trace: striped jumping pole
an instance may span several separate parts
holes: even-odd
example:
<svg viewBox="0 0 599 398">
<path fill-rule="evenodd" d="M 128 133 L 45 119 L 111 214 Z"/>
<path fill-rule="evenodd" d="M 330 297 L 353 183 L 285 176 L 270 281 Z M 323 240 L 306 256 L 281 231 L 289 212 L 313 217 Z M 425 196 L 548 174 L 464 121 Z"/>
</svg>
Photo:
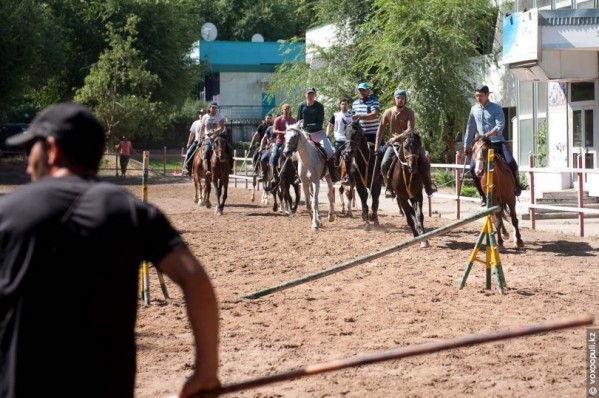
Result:
<svg viewBox="0 0 599 398">
<path fill-rule="evenodd" d="M 378 258 L 436 236 L 440 235 L 488 215 L 498 210 L 500 206 L 494 206 L 464 219 L 457 220 L 447 225 L 423 234 L 419 236 L 375 252 L 334 266 L 284 283 L 241 296 L 242 299 L 254 299 L 307 282 L 318 279 L 323 277 L 352 267 Z"/>
<path fill-rule="evenodd" d="M 143 299 L 145 304 L 150 304 L 149 271 L 149 264 L 143 260 L 140 271 L 141 273 L 142 290 L 141 298 Z M 143 162 L 142 185 L 142 200 L 147 203 L 148 195 L 148 185 L 149 155 L 149 151 L 143 151 Z M 166 299 L 170 299 L 162 273 L 156 268 L 161 289 L 165 298 Z"/>
<path fill-rule="evenodd" d="M 503 295 L 503 289 L 506 283 L 502 268 L 497 245 L 493 232 L 493 225 L 490 213 L 486 219 L 464 271 L 459 287 L 461 289 L 465 286 L 466 280 L 475 261 L 482 262 L 485 266 L 485 271 L 486 289 L 490 291 L 491 287 L 492 268 L 495 267 L 495 273 L 499 292 Z M 486 197 L 487 209 L 492 205 L 494 165 L 494 150 L 489 148 L 487 156 L 487 165 L 486 180 L 487 184 Z M 485 243 L 485 261 L 478 260 L 477 256 L 484 239 Z M 495 217 L 501 217 L 500 214 Z M 496 232 L 501 234 L 501 231 Z"/>
<path fill-rule="evenodd" d="M 147 262 L 143 261 L 141 265 L 141 270 L 140 270 L 142 277 L 141 279 L 142 283 L 142 298 L 145 304 L 149 306 L 150 302 L 149 274 L 148 272 L 149 266 Z M 142 201 L 147 202 L 148 189 L 147 184 L 148 173 L 149 157 L 149 151 L 143 151 L 143 157 L 142 188 Z"/>
</svg>

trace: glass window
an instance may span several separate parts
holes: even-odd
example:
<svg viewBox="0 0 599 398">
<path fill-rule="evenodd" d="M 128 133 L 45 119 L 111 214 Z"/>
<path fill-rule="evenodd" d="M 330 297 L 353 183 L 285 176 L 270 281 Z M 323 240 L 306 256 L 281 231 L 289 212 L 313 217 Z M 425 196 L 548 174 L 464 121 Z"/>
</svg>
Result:
<svg viewBox="0 0 599 398">
<path fill-rule="evenodd" d="M 522 12 L 525 10 L 531 10 L 533 7 L 533 1 L 535 0 L 518 0 L 517 5 L 518 8 L 517 9 L 518 12 Z"/>
<path fill-rule="evenodd" d="M 527 161 L 529 153 L 534 152 L 534 144 L 533 123 L 532 119 L 520 120 L 519 139 L 519 157 L 515 160 L 519 163 L 522 163 L 522 160 Z"/>
<path fill-rule="evenodd" d="M 595 93 L 594 82 L 572 82 L 571 85 L 571 102 L 589 101 L 593 101 L 595 98 Z"/>
<path fill-rule="evenodd" d="M 571 9 L 572 7 L 572 1 L 570 0 L 556 0 L 556 9 Z"/>
<path fill-rule="evenodd" d="M 596 8 L 595 1 L 596 0 L 577 0 L 576 7 L 577 9 L 581 9 Z"/>
<path fill-rule="evenodd" d="M 547 112 L 548 102 L 548 82 L 537 82 L 537 109 L 539 117 Z"/>
<path fill-rule="evenodd" d="M 594 147 L 593 124 L 593 111 L 589 109 L 588 109 L 584 111 L 585 126 L 584 124 L 585 136 L 585 146 L 588 147 Z"/>
<path fill-rule="evenodd" d="M 519 82 L 519 102 L 518 106 L 521 117 L 527 115 L 532 117 L 533 109 L 533 82 Z"/>
<path fill-rule="evenodd" d="M 576 110 L 574 111 L 573 112 L 573 147 L 581 147 L 582 145 L 582 111 L 580 110 Z"/>
<path fill-rule="evenodd" d="M 552 1 L 550 0 L 537 0 L 536 3 L 536 5 L 538 8 L 551 9 L 551 5 Z"/>
</svg>

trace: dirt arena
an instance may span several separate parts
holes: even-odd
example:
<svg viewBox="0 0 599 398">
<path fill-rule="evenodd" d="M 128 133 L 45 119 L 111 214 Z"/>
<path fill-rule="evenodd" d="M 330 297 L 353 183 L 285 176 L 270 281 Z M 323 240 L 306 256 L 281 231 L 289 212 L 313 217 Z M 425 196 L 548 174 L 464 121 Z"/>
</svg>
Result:
<svg viewBox="0 0 599 398">
<path fill-rule="evenodd" d="M 243 188 L 231 188 L 223 217 L 214 216 L 214 209 L 200 208 L 192 203 L 193 185 L 188 179 L 151 180 L 147 198 L 165 212 L 204 264 L 215 285 L 220 305 L 220 379 L 226 385 L 302 367 L 385 350 L 532 323 L 587 314 L 596 315 L 599 298 L 599 239 L 521 229 L 526 248 L 520 251 L 510 250 L 500 256 L 508 287 L 500 296 L 493 279 L 493 290 L 485 290 L 484 265 L 475 264 L 463 290 L 457 288 L 482 226 L 478 221 L 431 239 L 429 248 L 421 249 L 418 244 L 346 270 L 256 299 L 239 299 L 242 295 L 289 281 L 391 246 L 412 237 L 404 220 L 391 210 L 380 212 L 380 227 L 365 231 L 356 209 L 354 218 L 340 217 L 313 233 L 302 200 L 298 214 L 289 217 L 250 201 L 250 192 Z M 585 328 L 577 328 L 346 369 L 275 384 L 228 395 L 240 397 L 585 397 Z M 164 397 L 174 394 L 193 369 L 193 346 L 180 293 L 168 280 L 169 301 L 163 297 L 155 272 L 151 270 L 151 305 L 139 304 L 137 398 Z M 113 180 L 141 197 L 140 178 L 131 177 L 125 180 Z M 451 223 L 451 219 L 426 217 L 427 230 Z M 14 186 L 0 185 L 3 192 L 10 191 Z"/>
</svg>

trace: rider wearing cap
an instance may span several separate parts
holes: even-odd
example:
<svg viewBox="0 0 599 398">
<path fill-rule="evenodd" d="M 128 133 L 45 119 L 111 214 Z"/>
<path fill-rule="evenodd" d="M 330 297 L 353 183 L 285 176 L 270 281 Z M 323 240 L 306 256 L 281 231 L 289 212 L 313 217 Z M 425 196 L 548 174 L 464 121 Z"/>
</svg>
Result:
<svg viewBox="0 0 599 398">
<path fill-rule="evenodd" d="M 379 117 L 380 107 L 378 97 L 370 93 L 369 85 L 365 82 L 363 82 L 358 85 L 357 89 L 359 96 L 352 104 L 352 121 L 358 121 L 366 139 L 368 142 L 375 143 L 377 130 L 379 121 Z M 350 173 L 346 173 L 344 183 L 349 183 Z M 352 159 L 349 159 L 350 165 Z"/>
<path fill-rule="evenodd" d="M 522 189 L 520 185 L 518 166 L 505 141 L 502 133 L 505 125 L 505 118 L 503 110 L 500 105 L 489 100 L 490 91 L 487 85 L 478 85 L 475 90 L 475 98 L 478 103 L 471 108 L 465 133 L 464 140 L 464 151 L 467 155 L 471 154 L 472 143 L 476 134 L 480 137 L 484 136 L 489 138 L 496 152 L 501 154 L 510 167 L 515 181 L 515 195 L 520 196 Z M 475 174 L 475 161 L 471 158 L 470 169 L 474 183 L 481 197 L 481 205 L 486 205 L 486 197 L 485 193 L 482 189 L 480 181 Z"/>
<path fill-rule="evenodd" d="M 339 181 L 338 171 L 335 165 L 334 151 L 330 142 L 323 128 L 325 116 L 324 107 L 321 103 L 315 100 L 316 92 L 315 88 L 307 88 L 305 96 L 306 100 L 299 105 L 297 116 L 297 121 L 303 121 L 303 127 L 309 134 L 311 140 L 316 143 L 319 143 L 326 153 L 328 170 L 333 182 Z"/>
<path fill-rule="evenodd" d="M 406 107 L 407 99 L 407 92 L 403 89 L 396 89 L 394 95 L 395 105 L 385 110 L 378 126 L 375 144 L 375 148 L 379 148 L 382 142 L 386 130 L 389 129 L 391 135 L 385 148 L 380 154 L 384 154 L 381 165 L 381 169 L 386 187 L 385 197 L 391 197 L 395 196 L 390 186 L 388 174 L 392 164 L 396 157 L 393 144 L 399 141 L 403 134 L 413 132 L 415 123 L 415 115 L 412 109 Z M 437 190 L 432 182 L 430 172 L 430 164 L 422 146 L 418 161 L 418 166 L 419 172 L 422 177 L 426 194 L 430 196 Z"/>
<path fill-rule="evenodd" d="M 213 138 L 220 134 L 224 134 L 226 132 L 224 116 L 218 112 L 218 103 L 213 101 L 210 104 L 209 112 L 202 117 L 201 136 L 204 137 L 204 143 L 203 164 L 206 175 L 210 175 L 211 172 L 209 162 L 213 149 Z M 228 140 L 227 141 L 227 150 L 229 157 L 230 167 L 233 167 L 233 150 Z"/>
</svg>

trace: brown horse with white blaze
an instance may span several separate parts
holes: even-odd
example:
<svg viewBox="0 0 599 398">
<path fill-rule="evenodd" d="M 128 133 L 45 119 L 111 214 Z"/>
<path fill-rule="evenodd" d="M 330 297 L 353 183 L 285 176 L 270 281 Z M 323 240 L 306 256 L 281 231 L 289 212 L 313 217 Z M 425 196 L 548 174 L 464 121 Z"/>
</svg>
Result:
<svg viewBox="0 0 599 398">
<path fill-rule="evenodd" d="M 483 137 L 474 142 L 472 149 L 472 155 L 475 162 L 475 174 L 480 179 L 483 190 L 487 192 L 487 175 L 488 151 L 494 148 L 493 161 L 493 167 L 492 205 L 500 205 L 500 210 L 494 216 L 494 223 L 497 234 L 497 242 L 499 250 L 504 250 L 503 241 L 504 239 L 503 232 L 507 232 L 504 226 L 503 221 L 510 217 L 513 228 L 513 248 L 523 248 L 524 246 L 519 229 L 519 223 L 516 212 L 515 182 L 513 174 L 508 164 L 503 158 L 495 149 L 489 138 Z M 509 234 L 507 234 L 506 239 L 509 239 Z"/>
</svg>

